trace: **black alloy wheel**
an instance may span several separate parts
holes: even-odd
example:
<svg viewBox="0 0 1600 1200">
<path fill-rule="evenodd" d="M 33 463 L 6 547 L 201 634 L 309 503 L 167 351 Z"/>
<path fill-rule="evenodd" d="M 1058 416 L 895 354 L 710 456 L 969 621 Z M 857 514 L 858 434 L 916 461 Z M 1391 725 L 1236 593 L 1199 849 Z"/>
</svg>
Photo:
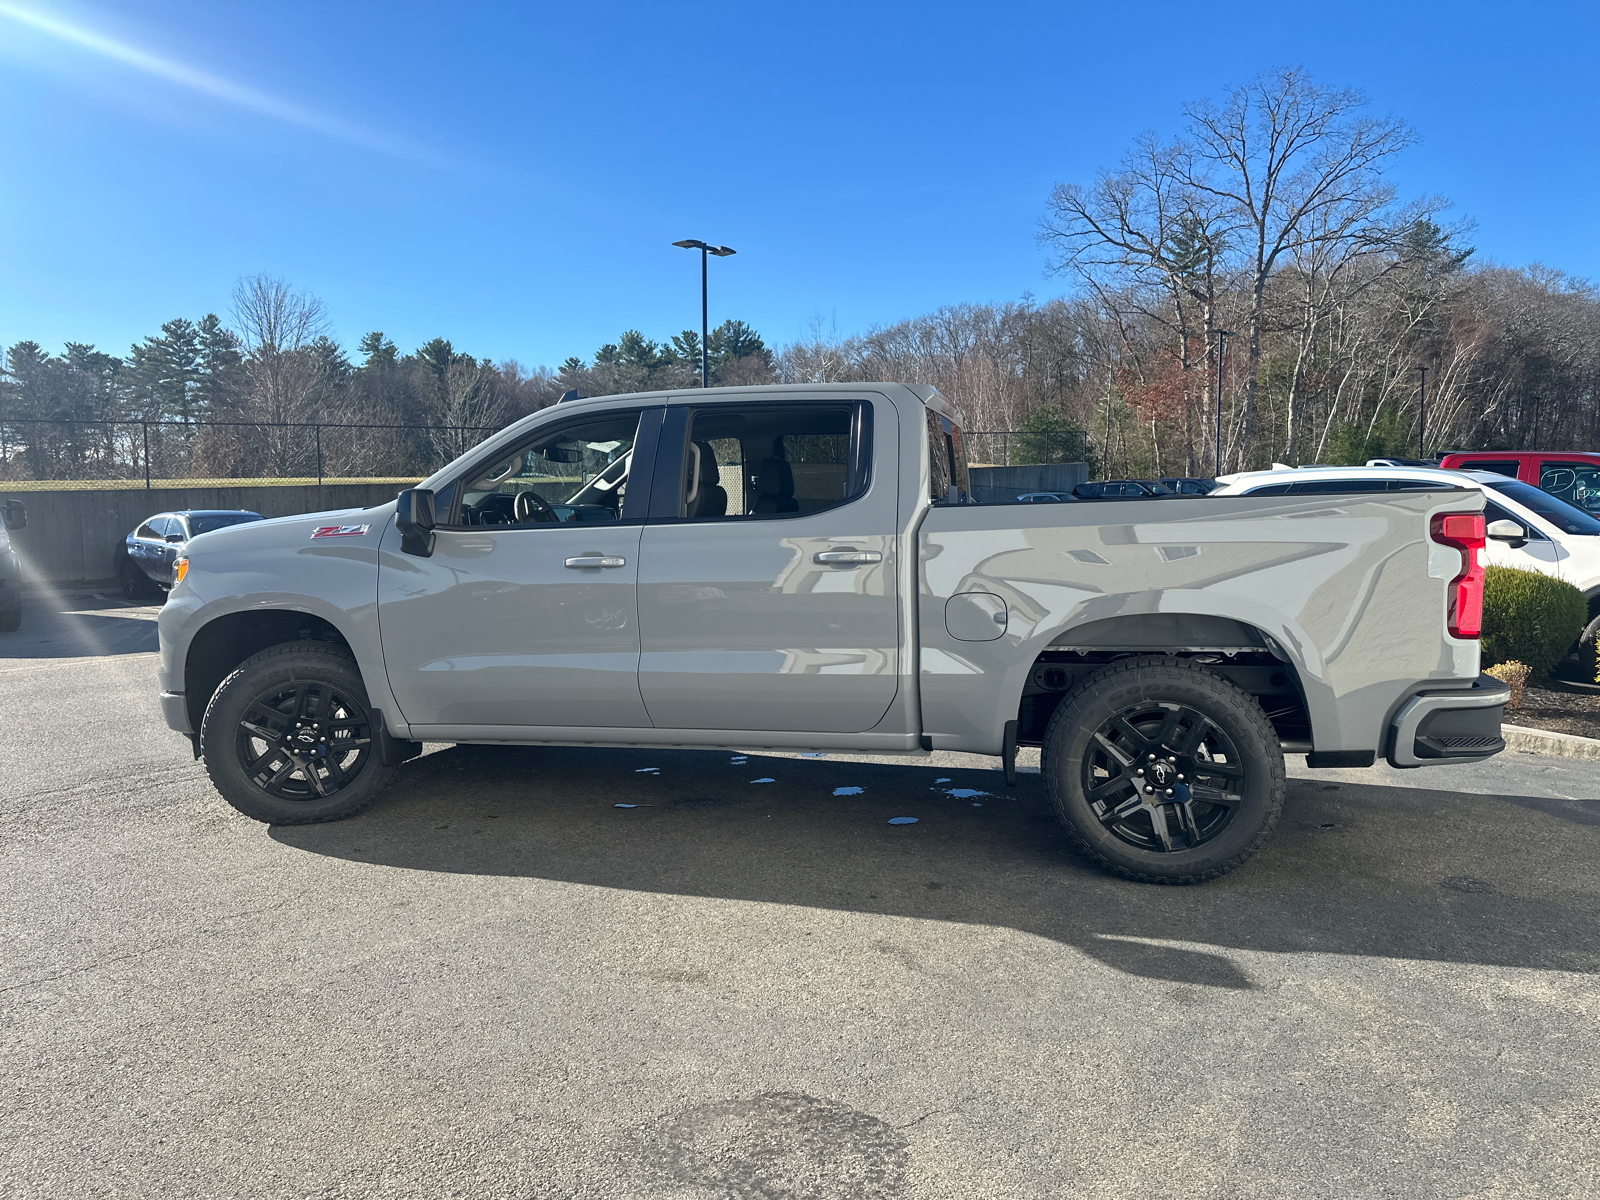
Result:
<svg viewBox="0 0 1600 1200">
<path fill-rule="evenodd" d="M 1044 737 L 1041 765 L 1053 807 L 1076 850 L 1117 874 L 1145 882 L 1183 884 L 1212 880 L 1239 867 L 1256 852 L 1280 813 L 1287 785 L 1278 736 L 1255 699 L 1223 676 L 1189 660 L 1165 656 L 1131 658 L 1114 662 L 1084 679 L 1054 712 Z"/>
<path fill-rule="evenodd" d="M 1197 848 L 1221 834 L 1242 806 L 1247 773 L 1235 744 L 1213 721 L 1195 708 L 1147 699 L 1105 719 L 1095 731 L 1082 764 L 1082 788 L 1098 821 L 1117 838 L 1140 849 L 1168 853 Z"/>
<path fill-rule="evenodd" d="M 201 753 L 213 782 L 227 801 L 248 816 L 268 823 L 295 824 L 334 820 L 358 813 L 373 802 L 392 778 L 393 768 L 384 766 L 379 753 L 377 725 L 358 668 L 346 649 L 336 644 L 304 640 L 273 646 L 248 659 L 224 680 L 208 703 L 201 729 Z"/>
<path fill-rule="evenodd" d="M 315 680 L 298 679 L 269 687 L 247 706 L 237 728 L 237 754 L 250 780 L 269 795 L 288 801 L 327 799 L 356 780 L 373 751 L 372 725 L 365 707 L 330 684 Z"/>
</svg>

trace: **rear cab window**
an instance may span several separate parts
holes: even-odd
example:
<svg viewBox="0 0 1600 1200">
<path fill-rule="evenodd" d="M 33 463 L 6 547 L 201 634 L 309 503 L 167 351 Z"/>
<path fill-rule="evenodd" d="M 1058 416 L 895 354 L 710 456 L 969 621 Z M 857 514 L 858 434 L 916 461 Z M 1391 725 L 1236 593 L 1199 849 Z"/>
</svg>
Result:
<svg viewBox="0 0 1600 1200">
<path fill-rule="evenodd" d="M 935 503 L 964 503 L 970 495 L 970 482 L 962 431 L 958 424 L 929 408 L 926 413 L 930 462 L 930 499 Z"/>
</svg>

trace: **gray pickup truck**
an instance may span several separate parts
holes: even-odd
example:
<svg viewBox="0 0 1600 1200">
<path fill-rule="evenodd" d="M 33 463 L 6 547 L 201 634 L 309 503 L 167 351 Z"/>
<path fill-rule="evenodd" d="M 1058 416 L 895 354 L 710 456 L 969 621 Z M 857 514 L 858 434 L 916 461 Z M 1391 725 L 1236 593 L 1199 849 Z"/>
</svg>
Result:
<svg viewBox="0 0 1600 1200">
<path fill-rule="evenodd" d="M 238 525 L 193 539 L 161 618 L 161 701 L 170 727 L 189 735 L 223 797 L 248 816 L 280 824 L 338 819 L 366 807 L 423 742 L 828 750 L 916 755 L 943 749 L 999 756 L 1012 782 L 1018 746 L 1039 746 L 1049 798 L 1077 849 L 1107 868 L 1143 881 L 1184 884 L 1221 876 L 1251 856 L 1277 820 L 1285 794 L 1284 752 L 1305 753 L 1310 767 L 1413 766 L 1481 759 L 1498 751 L 1506 686 L 1479 673 L 1484 495 L 1472 487 L 1320 497 L 1113 499 L 1053 505 L 972 504 L 958 410 L 930 386 L 829 384 L 610 396 L 560 404 L 517 422 L 383 507 Z"/>
</svg>

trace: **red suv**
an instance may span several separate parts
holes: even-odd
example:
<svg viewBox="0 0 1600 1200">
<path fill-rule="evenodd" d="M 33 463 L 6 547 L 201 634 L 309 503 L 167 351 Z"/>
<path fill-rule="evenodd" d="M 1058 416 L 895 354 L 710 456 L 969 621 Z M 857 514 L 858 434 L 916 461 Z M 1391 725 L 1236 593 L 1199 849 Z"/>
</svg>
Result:
<svg viewBox="0 0 1600 1200">
<path fill-rule="evenodd" d="M 1518 479 L 1541 489 L 1590 514 L 1600 513 L 1600 454 L 1585 452 L 1476 451 L 1444 454 L 1440 464 L 1444 469 L 1488 471 Z"/>
</svg>

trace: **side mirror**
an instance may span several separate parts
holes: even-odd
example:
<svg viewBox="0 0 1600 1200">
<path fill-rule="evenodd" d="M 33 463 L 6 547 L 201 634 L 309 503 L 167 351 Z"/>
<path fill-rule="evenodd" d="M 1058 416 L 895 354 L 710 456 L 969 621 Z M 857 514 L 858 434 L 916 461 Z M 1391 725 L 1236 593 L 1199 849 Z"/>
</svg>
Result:
<svg viewBox="0 0 1600 1200">
<path fill-rule="evenodd" d="M 1501 519 L 1489 523 L 1486 528 L 1486 536 L 1491 539 L 1508 543 L 1511 548 L 1519 548 L 1528 542 L 1527 532 L 1521 525 L 1509 519 Z"/>
<path fill-rule="evenodd" d="M 186 540 L 182 534 L 167 534 L 164 540 L 170 544 L 182 543 Z"/>
<path fill-rule="evenodd" d="M 27 526 L 27 517 L 26 508 L 23 501 L 12 499 L 4 502 L 0 509 L 3 513 L 3 523 L 6 530 L 11 531 L 21 530 Z"/>
<path fill-rule="evenodd" d="M 396 525 L 401 534 L 401 548 L 403 552 L 422 557 L 430 557 L 434 548 L 435 534 L 434 492 L 426 489 L 409 489 L 399 493 L 396 516 Z"/>
</svg>

